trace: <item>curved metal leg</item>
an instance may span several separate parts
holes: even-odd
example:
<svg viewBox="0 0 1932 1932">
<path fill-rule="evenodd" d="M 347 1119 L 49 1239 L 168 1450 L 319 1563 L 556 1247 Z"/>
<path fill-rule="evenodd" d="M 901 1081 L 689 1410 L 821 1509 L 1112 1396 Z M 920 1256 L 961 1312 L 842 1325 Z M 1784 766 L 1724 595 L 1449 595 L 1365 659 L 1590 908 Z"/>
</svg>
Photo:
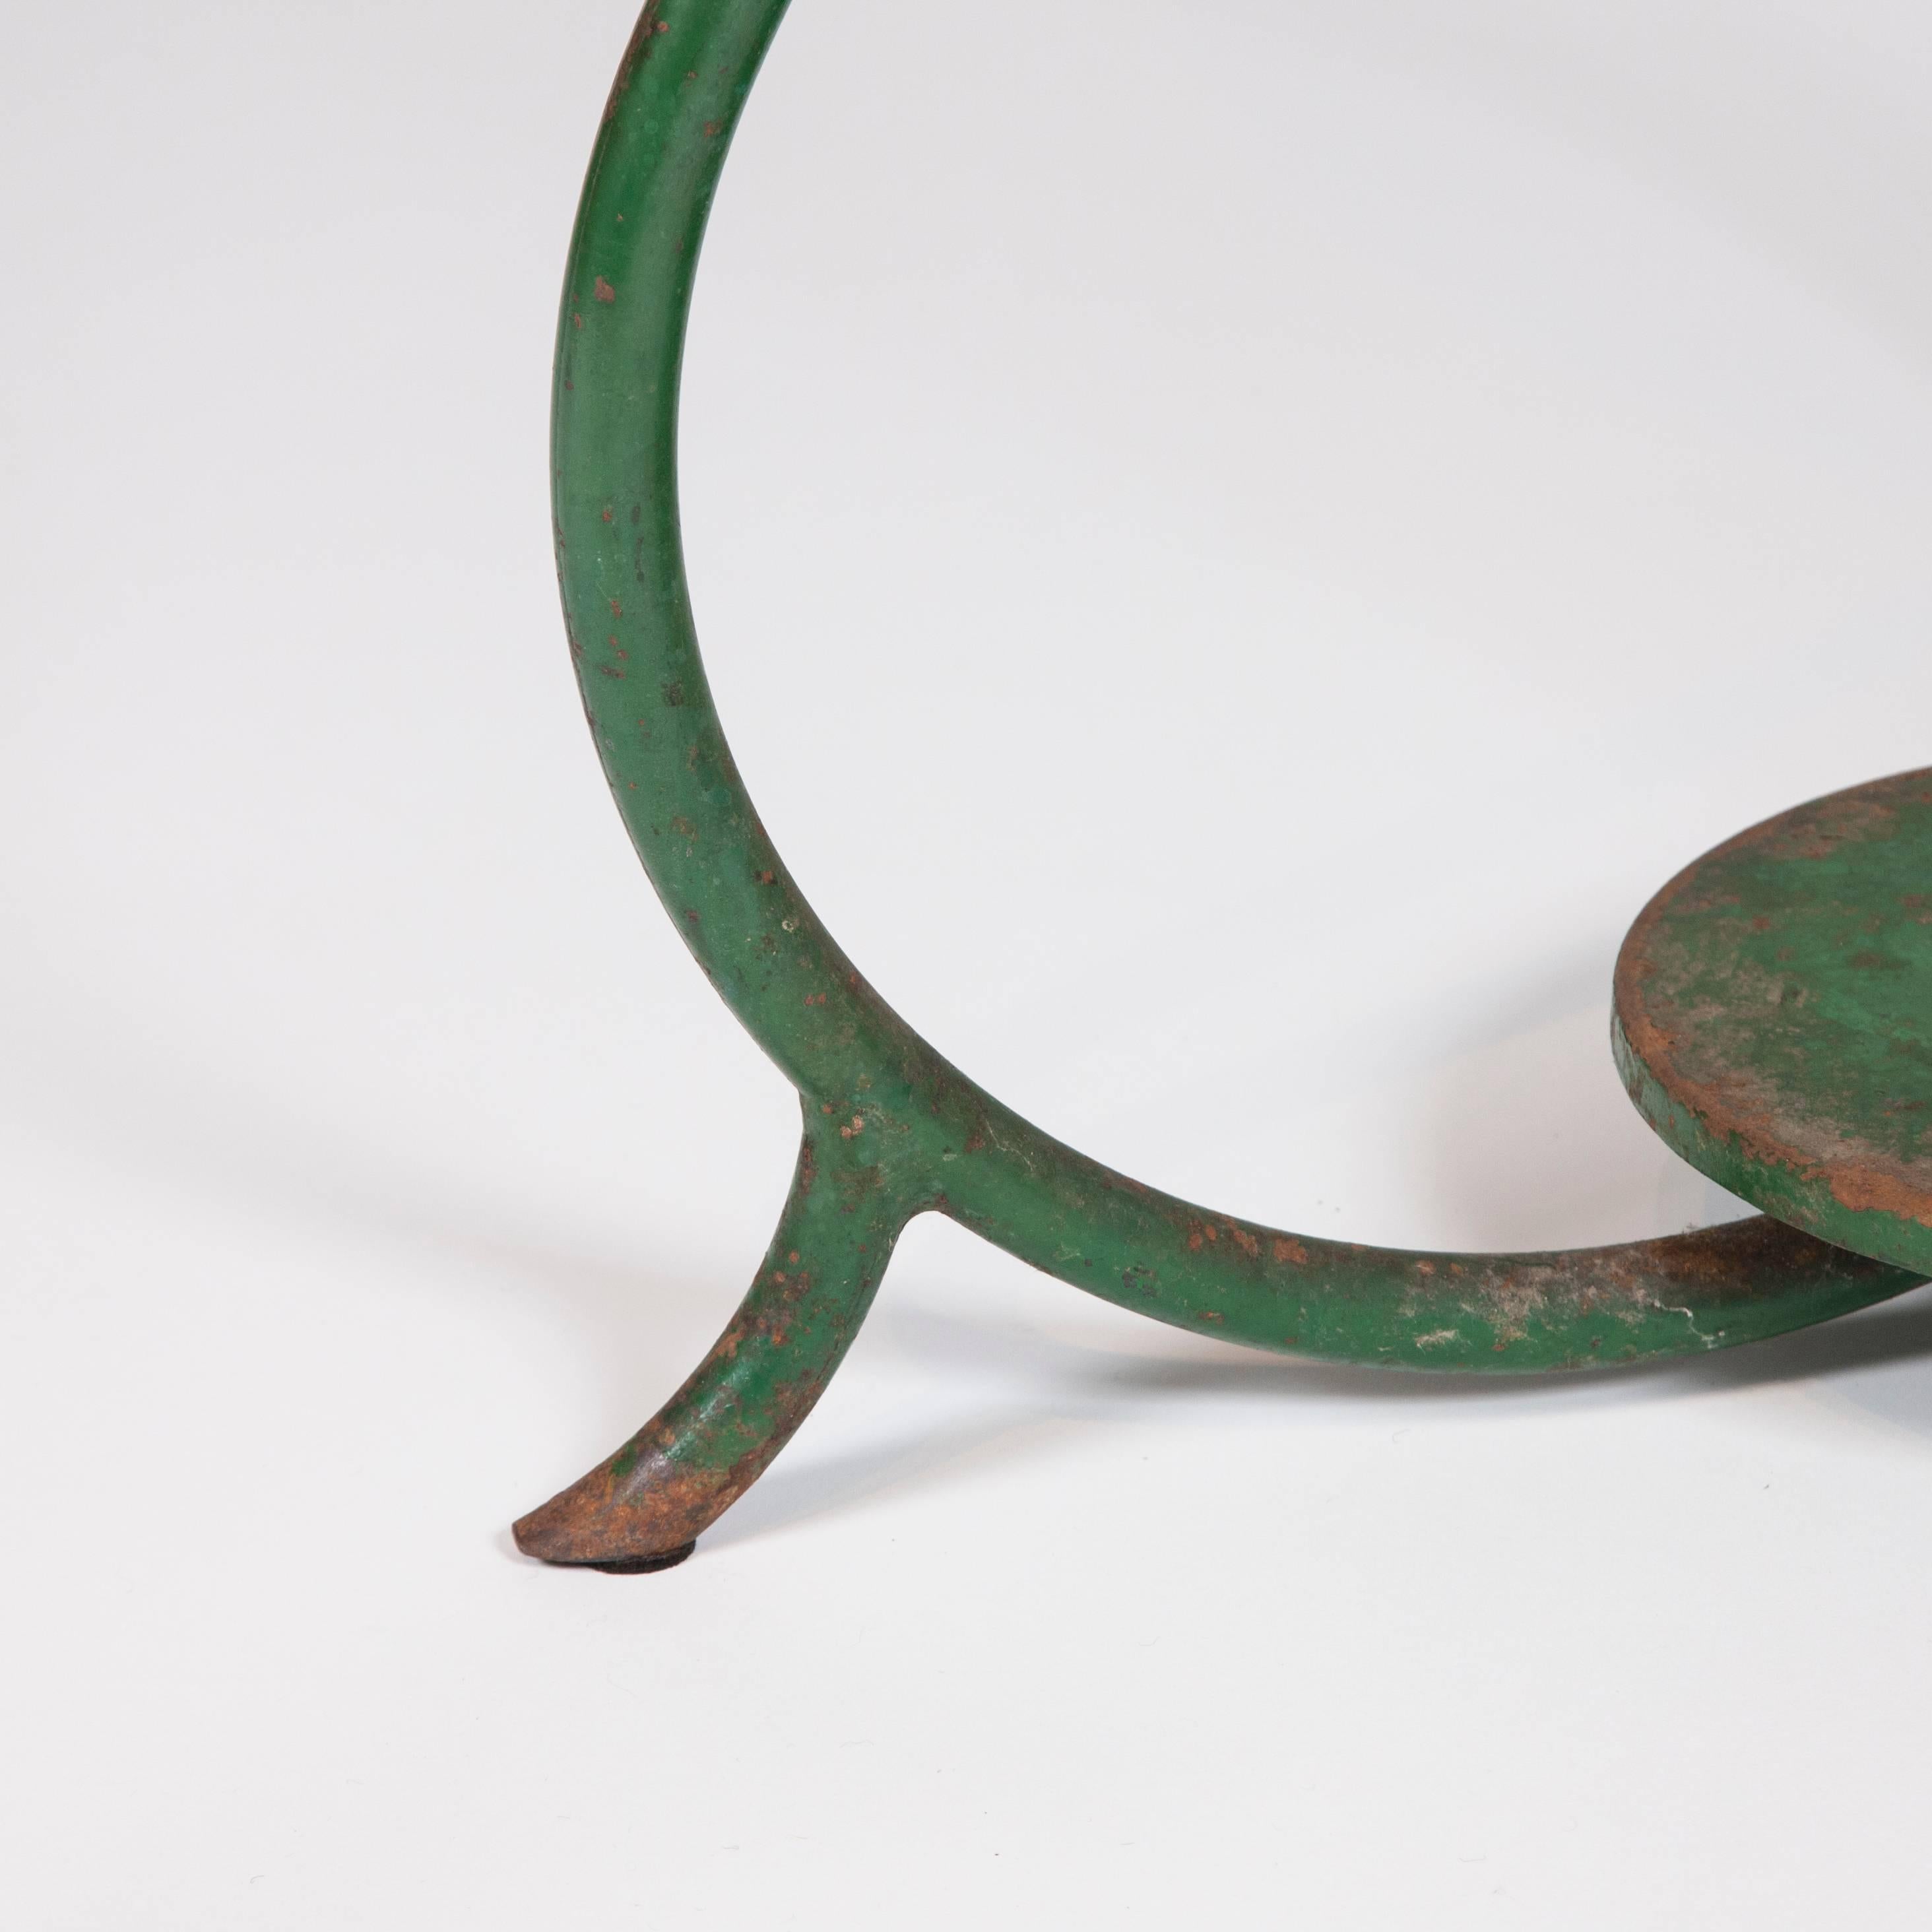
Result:
<svg viewBox="0 0 1932 1932">
<path fill-rule="evenodd" d="M 1304 1236 L 1216 1214 L 1113 1172 L 1022 1120 L 944 1059 L 876 993 L 821 924 L 764 831 L 728 749 L 703 668 L 686 577 L 676 500 L 676 410 L 686 322 L 704 226 L 732 132 L 787 0 L 648 0 L 625 57 L 593 152 L 566 272 L 553 392 L 553 511 L 566 630 L 588 722 L 614 799 L 658 895 L 715 988 L 804 1097 L 807 1136 L 790 1200 L 753 1292 L 706 1361 L 663 1412 L 608 1462 L 515 1526 L 521 1547 L 549 1561 L 628 1569 L 664 1567 L 758 1476 L 816 1400 L 864 1316 L 898 1233 L 912 1213 L 936 1208 L 1040 1268 L 1118 1304 L 1231 1340 L 1342 1360 L 1506 1372 L 1606 1364 L 1733 1346 L 1872 1303 L 1916 1286 L 1917 1276 L 1768 1224 L 1749 1224 L 1613 1248 L 1514 1256 L 1416 1253 Z"/>
<path fill-rule="evenodd" d="M 843 1358 L 869 1307 L 900 1231 L 914 1210 L 895 1194 L 883 1166 L 858 1160 L 830 1126 L 808 1124 L 786 1206 L 756 1280 L 735 1316 L 699 1367 L 654 1418 L 604 1462 L 513 1526 L 517 1544 L 527 1554 L 556 1563 L 627 1572 L 668 1568 L 690 1554 L 698 1536 L 759 1476 L 810 1412 Z"/>
</svg>

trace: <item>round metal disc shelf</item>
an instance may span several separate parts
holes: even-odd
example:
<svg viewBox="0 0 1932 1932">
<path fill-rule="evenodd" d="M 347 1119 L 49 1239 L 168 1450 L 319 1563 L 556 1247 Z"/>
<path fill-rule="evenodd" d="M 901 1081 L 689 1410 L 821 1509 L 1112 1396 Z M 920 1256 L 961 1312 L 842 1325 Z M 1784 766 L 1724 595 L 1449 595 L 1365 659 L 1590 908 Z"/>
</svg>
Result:
<svg viewBox="0 0 1932 1932">
<path fill-rule="evenodd" d="M 1861 1254 L 1932 1273 L 1932 769 L 1862 784 L 1788 811 L 1732 838 L 1686 868 L 1657 894 L 1626 938 L 1616 970 L 1614 1049 L 1633 1099 L 1649 1124 L 1690 1163 L 1765 1212 Z"/>
</svg>

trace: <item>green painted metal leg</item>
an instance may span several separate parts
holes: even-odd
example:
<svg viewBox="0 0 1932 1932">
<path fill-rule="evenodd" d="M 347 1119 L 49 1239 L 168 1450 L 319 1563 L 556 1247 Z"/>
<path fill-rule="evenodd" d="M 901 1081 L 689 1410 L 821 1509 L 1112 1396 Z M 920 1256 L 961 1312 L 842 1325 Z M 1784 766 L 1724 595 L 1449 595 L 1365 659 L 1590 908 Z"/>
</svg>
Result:
<svg viewBox="0 0 1932 1932">
<path fill-rule="evenodd" d="M 515 1540 L 526 1553 L 554 1562 L 626 1572 L 668 1568 L 690 1554 L 697 1537 L 758 1477 L 809 1412 L 843 1358 L 868 1309 L 900 1232 L 913 1210 L 892 1190 L 884 1166 L 860 1159 L 831 1126 L 808 1125 L 787 1204 L 756 1280 L 735 1316 L 698 1369 L 658 1414 L 605 1462 L 514 1525 Z"/>
<path fill-rule="evenodd" d="M 1043 1270 L 1103 1298 L 1199 1334 L 1334 1360 L 1504 1372 L 1607 1365 L 1733 1346 L 1876 1302 L 1916 1286 L 1918 1276 L 1762 1221 L 1610 1248 L 1512 1256 L 1413 1252 L 1321 1239 L 1219 1214 L 1112 1172 L 1024 1120 L 955 1068 L 886 1003 L 826 932 L 770 841 L 730 755 L 704 674 L 684 570 L 676 490 L 676 409 L 687 311 L 706 216 L 730 139 L 786 0 L 648 0 L 624 58 L 596 142 L 566 274 L 553 393 L 553 506 L 566 632 L 588 722 L 614 799 L 658 894 L 716 990 L 804 1097 L 806 1142 L 784 1216 L 752 1292 L 705 1363 L 664 1410 L 604 1466 L 515 1526 L 520 1546 L 549 1561 L 627 1570 L 666 1567 L 761 1472 L 808 1412 L 853 1339 L 905 1221 L 934 1208 Z"/>
</svg>

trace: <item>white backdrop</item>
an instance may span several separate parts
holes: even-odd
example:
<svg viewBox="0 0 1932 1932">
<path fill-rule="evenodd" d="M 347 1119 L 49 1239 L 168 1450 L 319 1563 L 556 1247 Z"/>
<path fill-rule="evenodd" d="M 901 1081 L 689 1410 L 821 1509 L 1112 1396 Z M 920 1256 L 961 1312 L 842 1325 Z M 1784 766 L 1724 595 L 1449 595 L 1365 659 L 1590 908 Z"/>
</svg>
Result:
<svg viewBox="0 0 1932 1932">
<path fill-rule="evenodd" d="M 914 1226 L 848 1366 L 780 1464 L 675 1573 L 622 1580 L 524 1562 L 506 1526 L 613 1448 L 683 1377 L 742 1292 L 784 1191 L 796 1129 L 789 1090 L 713 999 L 635 868 L 584 734 L 554 604 L 544 490 L 547 365 L 563 246 L 626 0 L 341 0 L 325 8 L 103 3 L 16 10 L 0 79 L 0 496 L 10 536 L 1 583 L 0 1417 L 9 1577 L 0 1607 L 0 1849 L 10 1924 L 62 1931 L 522 1926 L 1918 1928 L 1932 1715 L 1932 1304 L 1922 1299 L 1737 1356 L 1588 1382 L 1478 1385 L 1273 1361 L 1091 1304 L 934 1220 Z M 1390 1242 L 1540 1246 L 1654 1234 L 1737 1211 L 1652 1141 L 1619 1093 L 1604 1039 L 1616 944 L 1655 886 L 1718 837 L 1802 797 L 1932 759 L 1932 11 L 1903 0 L 1041 0 L 1006 15 L 898 0 L 799 0 L 754 96 L 721 194 L 695 312 L 685 419 L 688 532 L 700 629 L 740 765 L 802 884 L 873 980 L 945 1052 L 1046 1128 L 1156 1184 L 1275 1223 Z"/>
</svg>

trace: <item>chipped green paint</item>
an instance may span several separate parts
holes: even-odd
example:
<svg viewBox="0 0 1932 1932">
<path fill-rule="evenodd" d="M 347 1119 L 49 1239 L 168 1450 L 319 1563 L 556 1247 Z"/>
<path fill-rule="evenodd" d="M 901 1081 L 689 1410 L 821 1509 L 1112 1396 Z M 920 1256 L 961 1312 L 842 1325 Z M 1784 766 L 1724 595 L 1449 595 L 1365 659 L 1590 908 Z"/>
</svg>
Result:
<svg viewBox="0 0 1932 1932">
<path fill-rule="evenodd" d="M 1628 1085 L 1644 1118 L 1688 1160 L 1754 1204 L 1834 1243 L 1902 1266 L 1932 1271 L 1932 770 L 1864 784 L 1793 809 L 1738 836 L 1694 863 L 1664 888 L 1634 926 L 1617 967 L 1615 1049 Z"/>
<path fill-rule="evenodd" d="M 516 1526 L 522 1547 L 554 1562 L 620 1566 L 674 1559 L 764 1468 L 823 1390 L 868 1306 L 895 1237 L 913 1215 L 939 1211 L 1063 1281 L 1184 1329 L 1310 1357 L 1421 1369 L 1513 1371 L 1582 1367 L 1697 1352 L 1774 1334 L 1900 1293 L 1916 1280 L 1764 1220 L 1621 1247 L 1522 1256 L 1432 1254 L 1364 1247 L 1272 1229 L 1192 1204 L 1113 1172 L 1040 1131 L 978 1088 L 920 1037 L 874 991 L 820 923 L 763 830 L 726 746 L 697 646 L 680 542 L 675 450 L 680 370 L 688 301 L 707 212 L 730 136 L 784 0 L 652 0 L 626 54 L 594 151 L 569 257 L 555 373 L 553 459 L 557 560 L 568 638 L 592 732 L 616 802 L 664 905 L 718 993 L 799 1090 L 804 1145 L 784 1216 L 749 1296 L 717 1346 L 665 1409 L 614 1457 Z"/>
</svg>

